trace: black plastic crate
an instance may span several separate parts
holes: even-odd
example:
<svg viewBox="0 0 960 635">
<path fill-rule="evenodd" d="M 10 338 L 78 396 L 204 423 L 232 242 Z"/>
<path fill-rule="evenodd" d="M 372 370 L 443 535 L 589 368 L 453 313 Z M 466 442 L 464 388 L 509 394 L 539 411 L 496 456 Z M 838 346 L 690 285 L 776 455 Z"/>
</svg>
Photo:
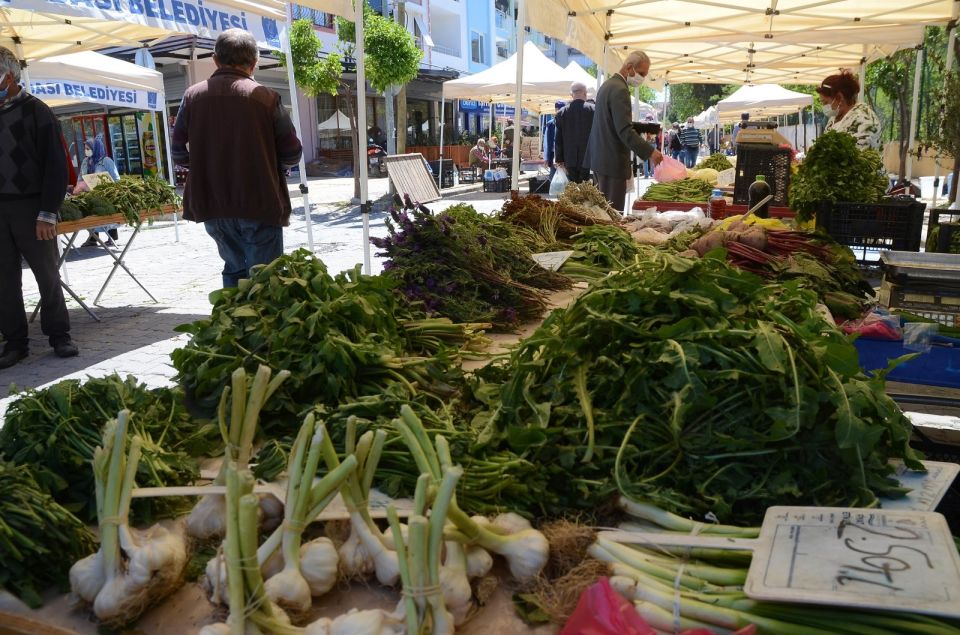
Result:
<svg viewBox="0 0 960 635">
<path fill-rule="evenodd" d="M 788 207 L 788 194 L 791 172 L 791 150 L 765 144 L 737 144 L 734 198 L 734 204 L 747 204 L 749 200 L 748 190 L 758 175 L 764 175 L 774 197 L 769 206 Z"/>
<path fill-rule="evenodd" d="M 509 191 L 510 183 L 510 179 L 490 180 L 485 179 L 483 183 L 483 192 L 489 192 L 500 193 Z"/>
<path fill-rule="evenodd" d="M 926 206 L 924 202 L 910 198 L 871 204 L 843 202 L 832 203 L 826 202 L 822 203 L 816 218 L 817 228 L 825 231 L 839 243 L 863 250 L 863 261 L 867 250 L 885 250 L 919 252 L 921 245 L 921 237 Z"/>
<path fill-rule="evenodd" d="M 937 244 L 937 252 L 942 253 L 960 253 L 960 249 L 953 247 L 953 242 L 960 242 L 960 238 L 954 238 L 960 235 L 960 223 L 941 223 L 939 226 L 940 229 Z"/>
<path fill-rule="evenodd" d="M 544 194 L 549 194 L 550 179 L 546 177 L 533 177 L 528 181 L 529 193 Z"/>
<path fill-rule="evenodd" d="M 943 208 L 931 209 L 929 213 L 929 219 L 927 233 L 926 251 L 942 253 L 946 251 L 940 244 L 949 245 L 949 241 L 942 243 L 938 240 L 934 240 L 934 231 L 940 224 L 947 224 L 960 223 L 960 210 L 951 210 Z"/>
</svg>

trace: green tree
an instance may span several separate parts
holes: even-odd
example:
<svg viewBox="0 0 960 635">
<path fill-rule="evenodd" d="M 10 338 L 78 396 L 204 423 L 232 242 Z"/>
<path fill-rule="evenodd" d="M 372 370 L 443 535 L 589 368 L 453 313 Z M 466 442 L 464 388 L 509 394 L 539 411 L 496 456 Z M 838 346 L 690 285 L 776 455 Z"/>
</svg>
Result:
<svg viewBox="0 0 960 635">
<path fill-rule="evenodd" d="M 934 146 L 941 152 L 951 156 L 954 160 L 954 165 L 952 173 L 952 184 L 949 199 L 949 204 L 957 200 L 958 178 L 960 174 L 960 118 L 960 71 L 954 70 L 949 73 L 944 84 L 944 88 L 938 93 L 935 110 L 940 120 L 940 124 L 933 137 Z"/>
<path fill-rule="evenodd" d="M 337 95 L 341 85 L 342 75 L 342 56 L 337 52 L 330 52 L 326 56 L 322 56 L 323 44 L 317 36 L 310 21 L 306 20 L 297 20 L 292 25 L 290 31 L 290 39 L 295 81 L 307 96 L 312 97 L 325 93 Z M 286 67 L 287 61 L 284 55 L 280 63 Z"/>
<path fill-rule="evenodd" d="M 887 57 L 871 63 L 867 69 L 867 82 L 885 94 L 891 104 L 891 113 L 889 124 L 891 135 L 896 134 L 899 141 L 899 165 L 898 176 L 901 180 L 905 178 L 907 157 L 910 141 L 909 137 L 910 115 L 914 71 L 916 62 L 916 50 L 901 50 Z"/>
<path fill-rule="evenodd" d="M 683 122 L 689 117 L 698 115 L 710 106 L 715 104 L 724 97 L 732 93 L 737 87 L 733 86 L 728 89 L 726 85 L 712 84 L 670 84 L 669 89 L 669 103 L 667 120 L 672 121 Z"/>
</svg>

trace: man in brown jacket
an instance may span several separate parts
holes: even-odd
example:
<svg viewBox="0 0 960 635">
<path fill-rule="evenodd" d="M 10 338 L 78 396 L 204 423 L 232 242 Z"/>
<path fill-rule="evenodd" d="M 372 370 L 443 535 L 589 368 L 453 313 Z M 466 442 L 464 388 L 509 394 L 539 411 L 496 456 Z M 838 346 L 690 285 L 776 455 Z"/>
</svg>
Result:
<svg viewBox="0 0 960 635">
<path fill-rule="evenodd" d="M 208 80 L 191 86 L 184 95 L 172 136 L 172 155 L 177 164 L 190 168 L 184 194 L 184 217 L 203 224 L 213 238 L 224 261 L 223 287 L 236 287 L 240 279 L 248 277 L 251 266 L 270 262 L 283 254 L 282 228 L 289 223 L 291 204 L 284 174 L 287 168 L 297 165 L 302 153 L 302 147 L 290 118 L 276 92 L 257 83 L 253 78 L 259 57 L 258 44 L 251 34 L 238 28 L 222 32 L 216 41 L 214 59 L 217 69 Z"/>
</svg>

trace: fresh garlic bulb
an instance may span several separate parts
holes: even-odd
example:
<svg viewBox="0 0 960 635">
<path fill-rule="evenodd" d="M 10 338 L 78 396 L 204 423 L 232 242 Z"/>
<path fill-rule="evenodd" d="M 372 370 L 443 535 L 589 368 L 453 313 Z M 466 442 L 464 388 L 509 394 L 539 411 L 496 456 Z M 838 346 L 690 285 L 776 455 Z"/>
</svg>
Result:
<svg viewBox="0 0 960 635">
<path fill-rule="evenodd" d="M 191 511 L 186 520 L 187 535 L 199 540 L 208 540 L 222 537 L 225 532 L 226 506 L 224 495 L 206 495 L 201 498 Z"/>
<path fill-rule="evenodd" d="M 509 535 L 532 529 L 531 523 L 525 518 L 514 512 L 507 512 L 500 514 L 493 519 L 490 529 L 499 533 Z"/>
<path fill-rule="evenodd" d="M 345 577 L 365 577 L 374 572 L 375 568 L 374 562 L 364 546 L 361 542 L 356 532 L 352 530 L 347 540 L 343 543 L 339 549 L 339 560 L 341 569 Z"/>
<path fill-rule="evenodd" d="M 337 581 L 338 577 L 339 555 L 331 539 L 322 537 L 300 546 L 300 569 L 309 586 L 311 595 L 315 597 L 325 594 L 333 588 Z"/>
<path fill-rule="evenodd" d="M 483 548 L 478 546 L 471 546 L 467 551 L 467 575 L 469 579 L 474 579 L 482 577 L 488 574 L 492 568 L 493 564 L 493 559 L 489 552 Z"/>
<path fill-rule="evenodd" d="M 103 558 L 101 550 L 74 563 L 69 572 L 69 578 L 71 589 L 84 601 L 92 604 L 97 595 L 106 583 L 106 576 L 103 565 Z"/>
<path fill-rule="evenodd" d="M 311 604 L 311 597 L 310 588 L 306 580 L 297 567 L 288 565 L 281 572 L 266 580 L 264 588 L 267 597 L 278 605 L 281 609 L 293 611 L 295 613 L 304 613 L 310 610 Z"/>
</svg>

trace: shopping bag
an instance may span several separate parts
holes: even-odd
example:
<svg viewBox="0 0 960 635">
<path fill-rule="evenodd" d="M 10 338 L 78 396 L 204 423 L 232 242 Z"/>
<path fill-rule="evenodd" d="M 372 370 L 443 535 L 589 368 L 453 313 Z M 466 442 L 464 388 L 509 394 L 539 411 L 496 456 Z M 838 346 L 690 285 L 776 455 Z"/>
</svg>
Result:
<svg viewBox="0 0 960 635">
<path fill-rule="evenodd" d="M 664 156 L 662 161 L 654 169 L 654 178 L 657 182 L 664 183 L 680 180 L 686 178 L 687 172 L 685 165 L 681 162 L 668 156 Z"/>
<path fill-rule="evenodd" d="M 655 631 L 642 619 L 630 602 L 620 595 L 610 586 L 608 578 L 604 577 L 584 591 L 580 597 L 574 612 L 561 630 L 559 635 L 655 635 Z"/>
<path fill-rule="evenodd" d="M 562 194 L 568 183 L 568 178 L 564 169 L 558 167 L 551 181 L 550 185 L 549 194 L 552 196 L 558 196 Z"/>
</svg>

